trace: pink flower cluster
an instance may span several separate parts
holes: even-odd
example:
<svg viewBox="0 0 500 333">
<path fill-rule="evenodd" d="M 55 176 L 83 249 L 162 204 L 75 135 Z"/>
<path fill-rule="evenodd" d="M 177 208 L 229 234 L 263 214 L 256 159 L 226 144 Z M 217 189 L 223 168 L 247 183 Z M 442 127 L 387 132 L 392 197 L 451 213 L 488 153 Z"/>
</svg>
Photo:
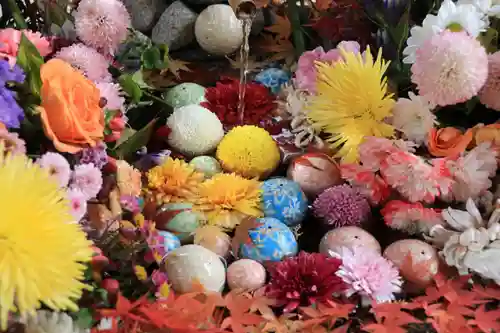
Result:
<svg viewBox="0 0 500 333">
<path fill-rule="evenodd" d="M 22 36 L 24 34 L 29 41 L 34 44 L 38 51 L 42 57 L 46 56 L 52 52 L 52 48 L 48 39 L 44 37 L 38 32 L 33 32 L 29 30 L 18 30 L 10 28 L 0 30 L 0 58 L 7 58 L 11 66 L 15 64 Z"/>
</svg>

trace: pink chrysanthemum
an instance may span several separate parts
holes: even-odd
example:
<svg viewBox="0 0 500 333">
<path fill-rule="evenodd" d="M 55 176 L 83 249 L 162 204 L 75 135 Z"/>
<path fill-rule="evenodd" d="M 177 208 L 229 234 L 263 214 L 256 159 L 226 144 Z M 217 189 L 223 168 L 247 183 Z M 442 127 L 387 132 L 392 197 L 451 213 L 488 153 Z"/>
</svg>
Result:
<svg viewBox="0 0 500 333">
<path fill-rule="evenodd" d="M 409 203 L 398 200 L 392 200 L 385 205 L 381 212 L 385 222 L 391 228 L 404 231 L 410 234 L 424 233 L 429 232 L 430 229 L 436 225 L 444 223 L 443 222 L 440 210 L 429 208 L 424 208 L 421 203 Z"/>
<path fill-rule="evenodd" d="M 52 53 L 52 48 L 48 39 L 44 37 L 38 32 L 33 32 L 29 30 L 19 30 L 10 28 L 0 30 L 0 58 L 7 58 L 12 67 L 16 62 L 16 58 L 18 51 L 22 35 L 23 34 L 27 37 L 30 42 L 34 44 L 41 56 L 43 57 L 47 56 L 51 51 Z"/>
<path fill-rule="evenodd" d="M 118 110 L 124 113 L 124 107 L 125 99 L 122 95 L 122 92 L 119 84 L 108 82 L 98 82 L 94 85 L 100 90 L 101 97 L 106 99 L 106 104 L 104 108 L 110 110 Z"/>
<path fill-rule="evenodd" d="M 482 104 L 483 104 L 489 108 L 500 111 L 500 51 L 496 52 L 488 56 L 488 76 L 486 82 L 482 88 L 479 93 L 479 98 Z"/>
<path fill-rule="evenodd" d="M 122 41 L 126 39 L 131 21 L 130 15 L 122 2 L 118 0 L 82 0 L 79 4 L 77 9 L 74 14 L 76 31 L 78 36 L 84 43 L 97 49 L 105 54 L 113 55 Z"/>
<path fill-rule="evenodd" d="M 340 252 L 340 257 L 342 264 L 336 274 L 342 279 L 347 286 L 346 295 L 349 297 L 356 293 L 369 298 L 378 303 L 389 302 L 395 300 L 394 293 L 401 292 L 401 287 L 403 282 L 396 267 L 378 253 L 370 249 L 362 247 L 355 247 L 351 249 L 343 247 Z"/>
<path fill-rule="evenodd" d="M 442 106 L 451 105 L 464 102 L 476 95 L 483 86 L 486 81 L 488 73 L 488 59 L 486 51 L 476 39 L 465 32 L 453 32 L 447 30 L 432 37 L 417 50 L 416 61 L 411 67 L 412 75 L 412 81 L 417 85 L 420 95 L 426 98 L 432 104 Z"/>
<path fill-rule="evenodd" d="M 74 170 L 72 175 L 71 188 L 80 190 L 84 195 L 87 201 L 88 200 L 95 197 L 101 189 L 103 181 L 101 172 L 94 164 L 91 163 L 87 164 L 82 164 L 75 166 Z"/>
<path fill-rule="evenodd" d="M 0 129 L 0 143 L 4 146 L 4 151 L 13 154 L 26 154 L 26 148 L 25 141 L 19 137 L 18 133 L 9 132 L 7 129 Z"/>
<path fill-rule="evenodd" d="M 368 202 L 358 191 L 347 185 L 339 185 L 328 189 L 321 193 L 316 199 L 313 204 L 313 211 L 315 215 L 323 220 L 325 224 L 333 227 L 350 226 L 358 226 L 367 220 L 371 214 L 370 206 Z"/>
<path fill-rule="evenodd" d="M 86 213 L 87 209 L 87 204 L 86 197 L 79 189 L 71 188 L 73 189 L 68 189 L 67 194 L 67 198 L 70 204 L 70 212 L 76 222 L 80 221 Z"/>
<path fill-rule="evenodd" d="M 69 164 L 65 157 L 60 154 L 52 152 L 47 152 L 38 159 L 37 162 L 43 169 L 47 170 L 50 175 L 55 179 L 60 187 L 64 187 L 67 186 L 70 179 L 71 173 L 71 169 Z"/>
<path fill-rule="evenodd" d="M 342 164 L 340 166 L 342 178 L 346 180 L 352 186 L 358 190 L 363 195 L 369 199 L 371 204 L 375 206 L 387 199 L 391 195 L 391 190 L 387 183 L 377 174 L 371 169 L 359 164 Z"/>
<path fill-rule="evenodd" d="M 83 73 L 90 81 L 104 81 L 106 82 L 111 81 L 111 75 L 108 71 L 109 63 L 104 56 L 92 48 L 80 43 L 78 43 L 61 49 L 55 56 L 55 57 L 65 61 Z"/>
<path fill-rule="evenodd" d="M 381 166 L 381 164 L 391 153 L 399 151 L 414 152 L 414 143 L 410 141 L 397 140 L 393 140 L 385 138 L 375 137 L 370 136 L 365 138 L 361 145 L 358 148 L 360 161 L 364 167 L 369 169 L 375 172 L 379 170 Z"/>
</svg>

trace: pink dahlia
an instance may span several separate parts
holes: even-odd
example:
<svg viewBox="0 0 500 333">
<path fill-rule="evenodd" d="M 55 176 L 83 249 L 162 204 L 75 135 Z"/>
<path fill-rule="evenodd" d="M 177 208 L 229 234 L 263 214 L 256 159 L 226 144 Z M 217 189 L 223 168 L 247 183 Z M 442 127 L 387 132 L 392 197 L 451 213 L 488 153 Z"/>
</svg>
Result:
<svg viewBox="0 0 500 333">
<path fill-rule="evenodd" d="M 59 186 L 63 187 L 67 186 L 70 179 L 71 169 L 69 164 L 65 157 L 60 154 L 52 152 L 47 152 L 40 157 L 37 161 L 37 164 L 40 165 L 43 169 L 47 170 L 50 176 L 55 180 L 56 180 Z"/>
<path fill-rule="evenodd" d="M 110 110 L 118 110 L 123 113 L 125 110 L 124 106 L 125 100 L 123 93 L 121 89 L 119 84 L 108 82 L 98 82 L 94 85 L 100 90 L 101 97 L 106 99 L 106 104 L 103 108 Z"/>
<path fill-rule="evenodd" d="M 31 43 L 33 43 L 42 57 L 47 55 L 52 52 L 52 49 L 49 40 L 44 37 L 38 32 L 33 32 L 29 30 L 18 30 L 10 28 L 0 30 L 0 57 L 8 59 L 11 66 L 15 65 L 20 41 L 23 33 Z"/>
<path fill-rule="evenodd" d="M 295 83 L 299 89 L 305 90 L 312 94 L 316 93 L 316 78 L 317 74 L 316 67 L 316 62 L 334 63 L 343 59 L 340 50 L 341 48 L 347 52 L 359 53 L 360 49 L 360 45 L 354 41 L 344 41 L 339 43 L 336 49 L 325 52 L 321 46 L 311 51 L 304 52 L 298 60 L 298 66 L 295 75 Z"/>
<path fill-rule="evenodd" d="M 401 292 L 401 287 L 403 282 L 396 267 L 389 261 L 376 252 L 371 249 L 362 247 L 355 247 L 351 249 L 343 247 L 340 252 L 340 257 L 342 264 L 336 274 L 343 280 L 347 287 L 345 292 L 348 297 L 356 293 L 362 296 L 367 297 L 378 303 L 394 301 L 394 293 Z"/>
<path fill-rule="evenodd" d="M 88 200 L 95 197 L 99 192 L 103 184 L 103 180 L 101 172 L 94 164 L 91 163 L 87 164 L 82 164 L 75 166 L 72 176 L 71 183 L 71 188 L 80 190 L 84 195 L 87 201 Z"/>
<path fill-rule="evenodd" d="M 321 193 L 316 199 L 313 204 L 313 211 L 315 215 L 323 220 L 325 224 L 333 227 L 350 226 L 358 226 L 369 219 L 371 215 L 371 209 L 367 199 L 363 196 L 355 189 L 348 185 L 339 185 L 330 188 Z"/>
<path fill-rule="evenodd" d="M 429 232 L 431 228 L 438 224 L 442 224 L 443 222 L 440 210 L 429 208 L 424 208 L 421 203 L 409 203 L 398 200 L 392 200 L 387 203 L 381 212 L 385 222 L 389 227 L 406 232 L 410 234 L 425 233 Z"/>
<path fill-rule="evenodd" d="M 80 190 L 72 188 L 74 189 L 68 189 L 67 194 L 67 198 L 70 204 L 70 212 L 72 216 L 76 222 L 80 221 L 86 213 L 87 209 L 87 202 L 86 197 Z"/>
<path fill-rule="evenodd" d="M 283 261 L 272 264 L 268 269 L 270 276 L 270 281 L 266 289 L 266 295 L 278 301 L 280 305 L 285 307 L 283 311 L 287 312 L 292 311 L 299 306 L 305 306 L 332 299 L 334 293 L 342 292 L 345 286 L 340 277 L 336 276 L 336 272 L 342 263 L 338 258 L 331 258 L 323 254 L 315 253 L 307 253 L 302 251 L 295 257 L 286 258 Z"/>
<path fill-rule="evenodd" d="M 496 52 L 488 56 L 488 76 L 486 82 L 482 88 L 479 93 L 479 98 L 482 104 L 483 104 L 489 108 L 500 111 L 500 51 Z"/>
<path fill-rule="evenodd" d="M 83 44 L 79 43 L 61 49 L 55 56 L 55 57 L 65 61 L 83 73 L 90 81 L 104 81 L 106 82 L 111 81 L 111 76 L 108 71 L 109 63 L 106 58 L 94 49 Z"/>
<path fill-rule="evenodd" d="M 486 51 L 479 41 L 465 32 L 453 32 L 446 30 L 434 36 L 427 41 L 417 50 L 415 63 L 411 66 L 412 76 L 412 81 L 417 85 L 420 95 L 427 99 L 433 105 L 445 106 L 464 102 L 477 95 L 485 83 L 488 75 L 488 57 Z"/>
<path fill-rule="evenodd" d="M 130 15 L 122 2 L 118 0 L 81 0 L 74 14 L 76 31 L 79 38 L 86 44 L 93 47 L 107 55 L 113 55 L 119 46 L 127 37 L 128 31 L 131 21 Z"/>
</svg>

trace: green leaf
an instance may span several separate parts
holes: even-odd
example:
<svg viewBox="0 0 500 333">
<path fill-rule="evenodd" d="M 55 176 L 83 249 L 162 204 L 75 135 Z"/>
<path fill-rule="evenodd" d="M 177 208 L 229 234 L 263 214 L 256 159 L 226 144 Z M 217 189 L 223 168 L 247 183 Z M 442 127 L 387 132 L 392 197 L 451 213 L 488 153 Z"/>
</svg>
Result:
<svg viewBox="0 0 500 333">
<path fill-rule="evenodd" d="M 168 67 L 169 59 L 170 59 L 169 54 L 169 49 L 168 45 L 164 44 L 162 44 L 159 46 L 162 51 L 163 51 L 163 62 L 166 68 Z"/>
<path fill-rule="evenodd" d="M 17 57 L 17 63 L 24 71 L 26 75 L 26 80 L 29 86 L 30 92 L 39 98 L 42 84 L 40 73 L 40 68 L 44 61 L 42 57 L 38 51 L 36 47 L 23 33 L 20 41 L 19 46 Z"/>
<path fill-rule="evenodd" d="M 152 87 L 147 84 L 144 80 L 144 76 L 142 71 L 141 70 L 137 70 L 132 76 L 133 79 L 135 83 L 139 85 L 140 88 L 145 89 L 153 89 Z"/>
<path fill-rule="evenodd" d="M 28 26 L 17 3 L 16 4 L 16 0 L 8 0 L 8 6 L 10 10 L 15 23 L 17 29 L 28 29 Z"/>
<path fill-rule="evenodd" d="M 94 322 L 93 317 L 93 315 L 90 308 L 82 308 L 77 312 L 76 317 L 76 324 L 80 327 L 86 329 L 88 329 L 92 327 Z"/>
<path fill-rule="evenodd" d="M 148 123 L 145 127 L 136 132 L 125 141 L 115 148 L 115 155 L 120 159 L 126 159 L 139 150 L 148 143 L 153 133 L 154 129 L 157 119 L 153 119 L 152 121 Z"/>
<path fill-rule="evenodd" d="M 497 51 L 498 33 L 499 32 L 495 29 L 490 27 L 482 34 L 478 38 L 482 46 L 486 49 L 488 53 L 493 53 Z"/>
<path fill-rule="evenodd" d="M 136 82 L 131 74 L 122 74 L 118 79 L 118 81 L 120 85 L 126 94 L 131 98 L 133 102 L 137 104 L 141 100 L 143 93 L 138 83 Z"/>
<path fill-rule="evenodd" d="M 165 68 L 165 64 L 161 56 L 161 53 L 159 48 L 155 46 L 153 46 L 148 48 L 142 53 L 141 58 L 142 66 L 146 69 L 163 69 Z"/>
<path fill-rule="evenodd" d="M 127 127 L 122 132 L 119 139 L 116 142 L 116 147 L 120 146 L 122 144 L 127 141 L 130 137 L 134 135 L 137 131 L 131 128 Z"/>
<path fill-rule="evenodd" d="M 389 32 L 393 40 L 397 47 L 398 55 L 403 50 L 404 45 L 408 38 L 409 32 L 409 23 L 410 17 L 411 1 L 408 1 L 404 12 L 396 27 L 392 28 L 393 27 L 389 28 Z"/>
</svg>

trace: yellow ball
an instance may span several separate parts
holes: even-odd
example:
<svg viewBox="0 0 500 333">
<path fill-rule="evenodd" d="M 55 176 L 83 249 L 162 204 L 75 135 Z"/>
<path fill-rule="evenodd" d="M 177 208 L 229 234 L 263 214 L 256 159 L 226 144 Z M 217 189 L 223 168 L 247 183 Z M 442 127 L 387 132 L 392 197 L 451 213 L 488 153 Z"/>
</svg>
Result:
<svg viewBox="0 0 500 333">
<path fill-rule="evenodd" d="M 239 126 L 234 128 L 226 134 L 218 146 L 216 156 L 225 171 L 234 172 L 244 177 L 251 178 L 264 178 L 274 171 L 280 162 L 280 152 L 276 143 L 267 131 L 259 127 L 247 125 L 245 126 Z"/>
</svg>

